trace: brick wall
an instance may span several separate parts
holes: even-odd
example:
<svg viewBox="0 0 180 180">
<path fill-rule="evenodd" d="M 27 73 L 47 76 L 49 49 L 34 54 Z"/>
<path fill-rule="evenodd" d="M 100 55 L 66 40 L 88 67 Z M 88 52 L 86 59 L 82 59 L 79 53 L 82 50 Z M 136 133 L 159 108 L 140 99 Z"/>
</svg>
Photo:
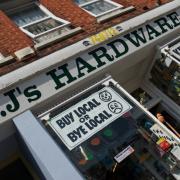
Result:
<svg viewBox="0 0 180 180">
<path fill-rule="evenodd" d="M 83 10 L 77 5 L 74 3 L 72 3 L 72 0 L 53 0 L 53 2 L 52 4 L 52 0 L 40 0 L 40 3 L 44 5 L 46 7 L 57 16 L 62 18 L 70 22 L 75 26 L 78 27 L 78 26 L 83 28 L 83 29 L 88 31 L 89 28 L 96 25 L 96 18 L 87 13 Z"/>
<path fill-rule="evenodd" d="M 0 51 L 3 55 L 8 56 L 6 55 L 12 54 L 16 51 L 28 46 L 32 46 L 33 45 L 32 40 L 25 35 L 8 17 L 1 11 L 0 12 Z"/>
</svg>

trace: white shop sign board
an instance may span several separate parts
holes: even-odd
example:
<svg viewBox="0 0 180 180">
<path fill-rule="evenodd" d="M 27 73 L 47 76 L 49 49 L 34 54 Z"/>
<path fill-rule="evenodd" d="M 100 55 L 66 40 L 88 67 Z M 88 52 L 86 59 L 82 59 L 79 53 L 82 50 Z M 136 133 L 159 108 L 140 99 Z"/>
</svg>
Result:
<svg viewBox="0 0 180 180">
<path fill-rule="evenodd" d="M 70 151 L 71 150 L 79 145 L 99 131 L 121 116 L 127 112 L 132 109 L 132 106 L 127 102 L 115 91 L 111 87 L 106 87 L 91 95 L 87 98 L 83 100 L 61 113 L 54 118 L 50 119 L 49 124 L 56 133 L 67 147 Z"/>
<path fill-rule="evenodd" d="M 122 32 L 118 35 L 105 43 L 100 42 L 98 46 L 90 45 L 85 47 L 84 43 L 87 42 L 91 43 L 91 37 L 79 42 L 79 45 L 75 44 L 51 54 L 34 63 L 19 69 L 14 77 L 13 73 L 9 73 L 8 76 L 2 76 L 0 79 L 0 90 L 3 90 L 0 94 L 0 123 L 10 119 L 25 111 L 34 107 L 38 104 L 42 103 L 61 92 L 84 79 L 93 75 L 103 69 L 103 74 L 107 70 L 106 68 L 116 63 L 121 70 L 125 66 L 121 66 L 120 61 L 124 62 L 133 54 L 144 49 L 145 51 L 143 57 L 147 51 L 147 45 L 151 50 L 156 45 L 163 43 L 163 39 L 174 32 L 176 32 L 180 27 L 180 9 L 178 9 L 165 15 L 158 17 L 158 19 L 150 21 L 151 17 L 145 24 L 144 19 L 142 24 L 134 27 L 130 26 L 129 22 L 125 23 L 121 23 L 114 27 L 117 31 L 117 27 L 122 27 Z M 72 53 L 74 50 L 83 47 L 83 51 L 79 51 L 76 53 Z M 126 63 L 134 65 L 134 61 L 133 58 Z M 178 55 L 178 47 L 174 47 L 176 48 L 175 54 Z M 100 34 L 96 34 L 95 37 L 99 38 Z M 137 22 L 136 18 L 131 21 L 133 22 Z M 42 72 L 45 68 L 47 70 Z M 171 62 L 167 62 L 168 65 Z"/>
</svg>

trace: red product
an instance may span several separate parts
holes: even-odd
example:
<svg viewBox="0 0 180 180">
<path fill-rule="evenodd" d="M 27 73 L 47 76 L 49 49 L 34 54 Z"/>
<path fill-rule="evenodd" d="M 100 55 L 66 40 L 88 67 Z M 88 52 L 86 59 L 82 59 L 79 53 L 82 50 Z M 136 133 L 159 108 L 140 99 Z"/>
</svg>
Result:
<svg viewBox="0 0 180 180">
<path fill-rule="evenodd" d="M 158 145 L 163 151 L 167 151 L 170 147 L 171 145 L 165 140 Z"/>
</svg>

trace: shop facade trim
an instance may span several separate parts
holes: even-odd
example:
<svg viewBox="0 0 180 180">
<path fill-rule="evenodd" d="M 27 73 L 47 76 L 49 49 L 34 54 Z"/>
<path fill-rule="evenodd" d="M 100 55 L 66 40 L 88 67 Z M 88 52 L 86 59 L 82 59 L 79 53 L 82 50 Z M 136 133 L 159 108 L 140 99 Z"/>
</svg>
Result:
<svg viewBox="0 0 180 180">
<path fill-rule="evenodd" d="M 166 35 L 174 33 L 180 29 L 180 23 L 179 19 L 180 13 L 180 8 L 176 11 L 170 12 L 169 14 L 160 18 L 154 22 L 150 22 L 131 32 L 126 34 L 120 38 L 116 38 L 110 42 L 104 45 L 99 46 L 95 49 L 88 51 L 79 55 L 78 57 L 71 59 L 65 63 L 62 62 L 58 65 L 50 70 L 50 66 L 45 72 L 38 75 L 34 78 L 25 81 L 19 85 L 17 85 L 21 82 L 17 83 L 16 87 L 4 91 L 0 98 L 2 106 L 0 110 L 1 118 L 1 123 L 6 120 L 11 118 L 16 115 L 40 103 L 83 79 L 116 62 L 125 61 L 125 56 L 126 57 L 149 45 L 153 42 L 155 42 Z M 31 65 L 29 65 L 23 68 L 23 74 L 27 74 L 26 68 L 31 71 L 33 69 Z M 46 61 L 60 59 L 53 55 L 46 57 Z M 159 24 L 162 20 L 166 22 L 167 27 L 161 26 Z M 2 85 L 5 81 L 6 77 L 1 77 Z M 162 33 L 158 32 L 162 30 Z M 46 94 L 48 89 L 48 95 Z M 67 49 L 69 53 L 70 50 Z"/>
<path fill-rule="evenodd" d="M 74 44 L 56 52 L 48 56 L 42 58 L 37 61 L 30 64 L 19 69 L 2 76 L 1 78 L 0 85 L 0 91 L 18 82 L 35 75 L 46 69 L 64 61 L 67 61 L 67 59 L 71 58 L 76 55 L 84 52 L 95 46 L 94 44 L 90 42 L 91 43 L 87 46 L 84 45 L 84 42 L 87 42 L 92 41 L 88 38 L 86 38 Z M 117 38 L 125 33 L 134 29 L 139 26 L 151 21 L 156 18 L 164 15 L 170 12 L 175 11 L 180 7 L 179 0 L 176 0 L 172 2 L 156 8 L 156 9 L 150 11 L 131 19 L 117 25 L 112 28 L 117 29 L 121 29 L 119 34 L 113 36 Z M 105 41 L 101 42 L 103 41 L 98 42 L 98 44 L 105 43 L 109 40 L 105 40 Z M 151 15 L 154 14 L 153 16 Z"/>
</svg>

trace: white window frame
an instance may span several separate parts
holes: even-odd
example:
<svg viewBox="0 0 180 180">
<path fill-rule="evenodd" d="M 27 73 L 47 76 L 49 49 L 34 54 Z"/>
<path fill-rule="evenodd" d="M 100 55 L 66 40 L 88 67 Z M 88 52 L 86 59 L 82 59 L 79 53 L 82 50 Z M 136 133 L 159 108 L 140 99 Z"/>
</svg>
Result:
<svg viewBox="0 0 180 180">
<path fill-rule="evenodd" d="M 83 9 L 83 10 L 87 12 L 93 16 L 96 17 L 96 18 L 112 12 L 119 9 L 123 8 L 123 6 L 117 3 L 110 0 L 91 0 L 90 2 L 82 3 L 84 4 L 79 4 L 79 7 Z M 92 12 L 87 10 L 83 8 L 84 6 L 92 4 L 96 2 L 98 2 L 99 1 L 104 1 L 110 4 L 117 6 L 117 7 L 110 10 L 104 12 L 97 15 L 92 13 Z"/>
<path fill-rule="evenodd" d="M 0 54 L 0 60 L 1 62 L 4 58 L 3 54 L 1 52 Z"/>
<path fill-rule="evenodd" d="M 70 25 L 70 22 L 69 22 L 58 17 L 57 17 L 53 14 L 46 8 L 42 5 L 38 3 L 34 3 L 35 5 L 39 7 L 41 11 L 47 15 L 48 16 L 41 19 L 35 21 L 22 26 L 19 26 L 20 29 L 29 36 L 34 39 L 35 39 L 49 33 L 54 31 L 58 29 L 60 29 L 66 27 Z M 35 35 L 27 30 L 25 28 L 31 25 L 34 25 L 47 19 L 53 19 L 59 22 L 63 23 L 63 24 L 57 27 L 53 28 L 49 30 L 36 35 Z"/>
<path fill-rule="evenodd" d="M 177 104 L 168 96 L 157 87 L 150 81 L 151 75 L 151 71 L 154 65 L 159 57 L 161 53 L 165 53 L 165 55 L 171 58 L 171 60 L 179 65 L 180 65 L 180 62 L 171 56 L 169 55 L 171 54 L 167 53 L 164 51 L 168 46 L 170 44 L 175 41 L 173 39 L 172 41 L 162 46 L 157 48 L 157 50 L 156 55 L 155 55 L 146 75 L 142 83 L 142 84 L 141 88 L 148 92 L 150 92 L 150 91 L 157 97 L 158 101 L 166 107 L 169 108 L 169 114 L 173 116 L 174 118 L 179 119 L 180 113 L 180 106 Z M 154 106 L 158 103 L 154 103 L 154 105 L 152 106 Z M 178 121 L 179 123 L 180 121 L 180 120 Z"/>
</svg>

